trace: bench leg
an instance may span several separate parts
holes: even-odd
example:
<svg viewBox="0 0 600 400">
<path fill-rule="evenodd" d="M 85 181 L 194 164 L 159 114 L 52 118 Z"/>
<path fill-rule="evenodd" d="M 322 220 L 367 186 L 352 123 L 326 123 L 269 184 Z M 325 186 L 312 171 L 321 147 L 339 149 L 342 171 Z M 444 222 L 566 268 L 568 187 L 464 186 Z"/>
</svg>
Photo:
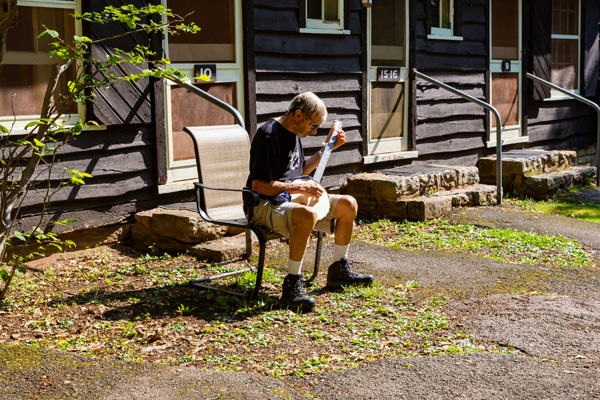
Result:
<svg viewBox="0 0 600 400">
<path fill-rule="evenodd" d="M 245 232 L 246 236 L 246 257 L 248 258 L 252 256 L 253 249 L 252 248 L 252 231 L 249 229 L 248 228 Z"/>
<path fill-rule="evenodd" d="M 315 252 L 315 261 L 314 268 L 312 276 L 308 279 L 305 281 L 308 283 L 312 282 L 316 277 L 318 274 L 322 245 L 324 234 L 323 232 L 318 231 L 318 237 Z"/>
<path fill-rule="evenodd" d="M 259 243 L 259 257 L 256 274 L 256 281 L 254 290 L 252 294 L 252 298 L 253 300 L 257 299 L 261 288 L 264 267 L 266 248 L 266 241 L 264 238 L 258 237 Z"/>
</svg>

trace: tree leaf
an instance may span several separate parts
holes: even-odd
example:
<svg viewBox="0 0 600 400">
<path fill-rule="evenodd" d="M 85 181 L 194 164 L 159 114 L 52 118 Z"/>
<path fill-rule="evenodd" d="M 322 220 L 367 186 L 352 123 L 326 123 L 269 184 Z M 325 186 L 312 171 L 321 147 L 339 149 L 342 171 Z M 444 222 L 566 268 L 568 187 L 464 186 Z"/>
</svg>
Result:
<svg viewBox="0 0 600 400">
<path fill-rule="evenodd" d="M 8 272 L 3 269 L 1 270 L 0 271 L 0 279 L 1 279 L 5 282 L 7 282 L 8 281 L 10 277 L 8 273 Z"/>
<path fill-rule="evenodd" d="M 25 242 L 27 239 L 24 234 L 18 231 L 15 231 L 12 235 L 20 240 Z"/>
<path fill-rule="evenodd" d="M 25 126 L 25 129 L 28 129 L 34 126 L 41 125 L 45 123 L 44 121 L 40 120 L 36 120 L 31 122 Z"/>
<path fill-rule="evenodd" d="M 56 38 L 59 37 L 58 31 L 47 29 L 40 34 L 35 38 L 38 39 L 47 34 L 51 36 L 52 38 Z"/>
<path fill-rule="evenodd" d="M 63 250 L 61 246 L 56 243 L 51 243 L 48 245 L 56 247 L 61 253 Z"/>
</svg>

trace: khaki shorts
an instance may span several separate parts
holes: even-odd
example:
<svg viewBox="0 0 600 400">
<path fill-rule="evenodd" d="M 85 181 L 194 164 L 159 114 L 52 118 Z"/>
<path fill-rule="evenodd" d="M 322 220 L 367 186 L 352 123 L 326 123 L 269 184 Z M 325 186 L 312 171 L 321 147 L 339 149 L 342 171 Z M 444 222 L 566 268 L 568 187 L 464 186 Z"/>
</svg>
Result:
<svg viewBox="0 0 600 400">
<path fill-rule="evenodd" d="M 254 224 L 268 229 L 287 238 L 289 238 L 293 230 L 292 221 L 292 211 L 296 203 L 288 202 L 277 205 L 272 204 L 269 200 L 262 200 L 254 209 Z M 326 217 L 318 221 L 314 229 L 331 235 L 332 232 L 332 225 L 331 223 L 336 206 L 341 195 L 337 195 L 329 194 L 330 208 Z"/>
</svg>

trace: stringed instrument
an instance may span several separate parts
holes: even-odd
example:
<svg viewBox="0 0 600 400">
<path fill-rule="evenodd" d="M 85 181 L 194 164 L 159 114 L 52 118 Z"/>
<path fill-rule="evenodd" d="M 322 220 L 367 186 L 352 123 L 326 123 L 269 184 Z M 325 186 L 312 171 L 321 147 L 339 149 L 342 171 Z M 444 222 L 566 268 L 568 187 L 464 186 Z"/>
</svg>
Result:
<svg viewBox="0 0 600 400">
<path fill-rule="evenodd" d="M 308 182 L 310 179 L 320 185 L 326 166 L 338 134 L 342 129 L 342 123 L 338 120 L 334 120 L 333 125 L 333 132 L 330 139 L 326 145 L 318 165 L 312 178 L 299 178 L 293 181 L 295 182 Z M 305 194 L 291 194 L 291 202 L 312 207 L 317 214 L 318 221 L 326 217 L 329 212 L 330 204 L 327 192 L 321 187 L 324 190 L 319 199 Z"/>
</svg>

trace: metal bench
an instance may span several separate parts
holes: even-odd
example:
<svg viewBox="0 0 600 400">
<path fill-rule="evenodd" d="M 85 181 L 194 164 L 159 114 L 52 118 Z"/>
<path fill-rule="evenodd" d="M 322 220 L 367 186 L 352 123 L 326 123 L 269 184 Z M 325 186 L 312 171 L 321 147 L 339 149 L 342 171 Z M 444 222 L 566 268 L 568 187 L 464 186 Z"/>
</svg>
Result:
<svg viewBox="0 0 600 400">
<path fill-rule="evenodd" d="M 250 138 L 243 125 L 243 121 L 235 109 L 194 86 L 178 83 L 233 114 L 238 123 L 233 125 L 210 127 L 184 127 L 184 131 L 190 135 L 194 143 L 199 182 L 195 182 L 196 201 L 199 214 L 206 221 L 220 225 L 246 229 L 246 257 L 252 255 L 252 233 L 257 237 L 259 245 L 259 256 L 256 268 L 250 268 L 190 281 L 190 285 L 198 288 L 220 290 L 205 283 L 215 280 L 256 270 L 256 283 L 251 297 L 256 299 L 261 288 L 267 241 L 281 236 L 253 224 L 253 207 L 260 201 L 257 193 L 245 187 L 249 172 Z M 312 281 L 317 276 L 323 237 L 323 232 L 317 232 L 318 236 L 316 247 L 314 271 L 308 282 Z M 247 218 L 244 212 L 244 204 L 248 212 Z M 241 293 L 229 292 L 241 295 Z"/>
</svg>

